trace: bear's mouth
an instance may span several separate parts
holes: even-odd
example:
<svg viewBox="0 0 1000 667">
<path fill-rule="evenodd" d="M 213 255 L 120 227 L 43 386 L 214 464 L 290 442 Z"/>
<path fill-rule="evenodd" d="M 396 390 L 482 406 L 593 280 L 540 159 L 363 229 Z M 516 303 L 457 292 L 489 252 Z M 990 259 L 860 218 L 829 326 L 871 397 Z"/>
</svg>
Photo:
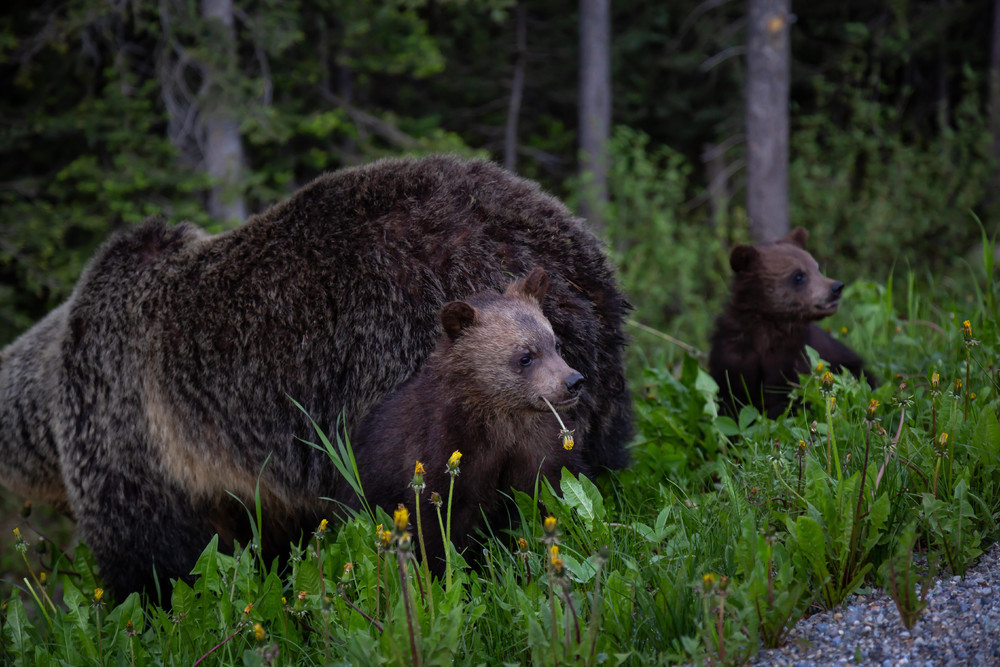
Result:
<svg viewBox="0 0 1000 667">
<path fill-rule="evenodd" d="M 827 314 L 835 312 L 839 307 L 839 299 L 834 299 L 824 304 L 816 305 L 817 309 Z"/>
<path fill-rule="evenodd" d="M 573 396 L 564 400 L 556 402 L 551 402 L 553 408 L 560 411 L 574 406 L 579 400 L 579 396 Z M 549 412 L 548 406 L 543 404 L 539 410 L 546 412 Z"/>
</svg>

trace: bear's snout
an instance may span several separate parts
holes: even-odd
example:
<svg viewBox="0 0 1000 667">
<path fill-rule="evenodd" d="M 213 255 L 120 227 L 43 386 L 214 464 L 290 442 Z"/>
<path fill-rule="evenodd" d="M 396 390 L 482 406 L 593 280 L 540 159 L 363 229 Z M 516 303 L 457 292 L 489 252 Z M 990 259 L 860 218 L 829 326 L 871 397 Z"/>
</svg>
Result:
<svg viewBox="0 0 1000 667">
<path fill-rule="evenodd" d="M 830 290 L 832 298 L 840 298 L 842 292 L 845 285 L 842 281 L 837 281 L 831 286 Z"/>
<path fill-rule="evenodd" d="M 582 388 L 584 382 L 584 378 L 579 372 L 573 372 L 565 381 L 565 386 L 570 395 L 576 396 Z"/>
</svg>

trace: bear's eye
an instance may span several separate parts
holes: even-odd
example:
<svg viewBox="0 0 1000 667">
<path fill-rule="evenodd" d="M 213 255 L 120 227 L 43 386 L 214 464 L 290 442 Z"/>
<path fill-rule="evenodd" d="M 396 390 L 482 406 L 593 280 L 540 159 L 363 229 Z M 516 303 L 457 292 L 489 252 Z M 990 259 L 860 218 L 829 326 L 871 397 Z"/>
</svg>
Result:
<svg viewBox="0 0 1000 667">
<path fill-rule="evenodd" d="M 556 353 L 562 356 L 563 352 L 563 346 L 561 342 L 557 341 L 556 340 L 555 347 Z"/>
<path fill-rule="evenodd" d="M 529 366 L 533 362 L 533 357 L 530 352 L 527 351 L 520 357 L 519 362 L 520 366 L 525 367 Z"/>
<path fill-rule="evenodd" d="M 807 277 L 804 271 L 797 271 L 793 276 L 793 281 L 795 285 L 800 285 L 804 283 Z"/>
</svg>

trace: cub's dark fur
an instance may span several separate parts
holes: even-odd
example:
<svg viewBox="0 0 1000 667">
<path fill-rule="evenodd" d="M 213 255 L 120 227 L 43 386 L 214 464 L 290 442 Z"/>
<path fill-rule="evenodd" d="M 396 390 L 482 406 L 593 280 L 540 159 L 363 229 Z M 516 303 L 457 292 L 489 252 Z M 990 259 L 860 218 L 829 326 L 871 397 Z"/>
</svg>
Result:
<svg viewBox="0 0 1000 667">
<path fill-rule="evenodd" d="M 504 289 L 512 277 L 542 265 L 552 280 L 542 308 L 566 348 L 566 360 L 593 381 L 581 394 L 576 408 L 583 466 L 622 468 L 632 430 L 630 398 L 624 381 L 622 320 L 628 309 L 599 240 L 557 200 L 489 162 L 433 157 L 424 159 L 392 159 L 328 174 L 236 229 L 212 237 L 188 224 L 171 227 L 156 218 L 107 241 L 93 257 L 68 301 L 0 353 L 0 482 L 21 494 L 63 506 L 77 519 L 80 536 L 94 551 L 107 584 L 120 594 L 152 585 L 154 569 L 164 587 L 172 577 L 186 576 L 213 532 L 246 540 L 246 512 L 226 491 L 250 502 L 259 476 L 265 521 L 265 547 L 277 549 L 328 512 L 317 498 L 335 496 L 340 480 L 325 457 L 296 438 L 315 439 L 310 423 L 288 398 L 297 399 L 330 434 L 343 413 L 349 433 L 380 399 L 414 372 L 432 350 L 440 332 L 438 315 L 444 303 L 483 291 Z"/>
<path fill-rule="evenodd" d="M 452 506 L 452 542 L 460 549 L 468 545 L 471 532 L 484 513 L 493 525 L 506 521 L 506 513 L 501 512 L 501 493 L 512 488 L 529 492 L 540 475 L 556 482 L 563 466 L 582 473 L 588 470 L 579 441 L 570 451 L 563 448 L 559 425 L 545 400 L 562 412 L 567 429 L 575 426 L 570 409 L 576 405 L 585 379 L 561 357 L 559 341 L 539 306 L 549 285 L 545 271 L 537 268 L 522 281 L 514 282 L 504 294 L 488 293 L 445 305 L 440 315 L 445 333 L 421 370 L 371 411 L 352 442 L 367 500 L 391 513 L 400 503 L 415 511 L 414 493 L 409 487 L 417 460 L 424 464 L 426 488 L 421 506 L 427 556 L 432 567 L 439 569 L 444 547 L 435 512 L 427 498 L 432 490 L 449 497 L 449 475 L 444 471 L 451 452 L 461 451 L 461 473 L 455 482 Z M 359 500 L 348 492 L 344 499 L 357 508 Z"/>
<path fill-rule="evenodd" d="M 799 374 L 810 372 L 804 347 L 811 346 L 828 362 L 833 373 L 845 368 L 860 377 L 864 370 L 864 363 L 860 356 L 813 323 L 836 312 L 844 283 L 823 276 L 815 260 L 805 249 L 808 233 L 800 227 L 778 241 L 756 245 L 737 245 L 731 250 L 730 261 L 734 274 L 729 305 L 717 322 L 711 341 L 710 373 L 719 385 L 723 407 L 731 414 L 737 413 L 742 405 L 752 404 L 773 419 L 787 408 L 791 389 Z"/>
</svg>

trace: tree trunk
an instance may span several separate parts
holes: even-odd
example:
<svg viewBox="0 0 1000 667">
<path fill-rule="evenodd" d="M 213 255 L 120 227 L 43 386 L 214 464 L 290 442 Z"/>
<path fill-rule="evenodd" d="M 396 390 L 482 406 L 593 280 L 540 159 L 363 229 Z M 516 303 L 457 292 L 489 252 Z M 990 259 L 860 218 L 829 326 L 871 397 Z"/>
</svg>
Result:
<svg viewBox="0 0 1000 667">
<path fill-rule="evenodd" d="M 789 90 L 790 68 L 789 20 L 790 0 L 749 0 L 746 100 L 747 156 L 747 210 L 751 223 L 751 234 L 756 241 L 768 241 L 785 236 L 790 229 L 788 179 L 789 141 Z"/>
<path fill-rule="evenodd" d="M 993 7 L 994 11 L 992 29 L 989 68 L 989 120 L 992 136 L 992 151 L 994 162 L 994 183 L 993 192 L 1000 193 L 1000 0 L 994 0 Z M 998 203 L 999 196 L 994 194 L 993 203 Z"/>
<path fill-rule="evenodd" d="M 584 178 L 584 183 L 581 201 L 581 212 L 595 230 L 603 228 L 602 214 L 608 200 L 607 182 L 608 150 L 611 116 L 610 35 L 610 0 L 580 0 L 580 94 L 579 107 L 580 171 Z"/>
<path fill-rule="evenodd" d="M 514 172 L 516 168 L 518 141 L 518 123 L 523 93 L 526 61 L 526 8 L 524 2 L 519 2 L 515 10 L 516 34 L 516 53 L 505 134 L 504 165 L 507 170 Z"/>
<path fill-rule="evenodd" d="M 205 167 L 213 183 L 209 199 L 209 213 L 216 219 L 227 221 L 243 221 L 246 217 L 246 206 L 241 187 L 245 160 L 242 140 L 238 121 L 226 95 L 219 83 L 220 74 L 236 66 L 236 40 L 232 0 L 202 0 L 202 17 L 208 23 L 215 21 L 222 25 L 223 43 L 217 46 L 222 51 L 220 72 L 215 72 L 211 66 L 205 66 L 206 88 L 207 92 L 201 112 L 202 140 Z"/>
</svg>

